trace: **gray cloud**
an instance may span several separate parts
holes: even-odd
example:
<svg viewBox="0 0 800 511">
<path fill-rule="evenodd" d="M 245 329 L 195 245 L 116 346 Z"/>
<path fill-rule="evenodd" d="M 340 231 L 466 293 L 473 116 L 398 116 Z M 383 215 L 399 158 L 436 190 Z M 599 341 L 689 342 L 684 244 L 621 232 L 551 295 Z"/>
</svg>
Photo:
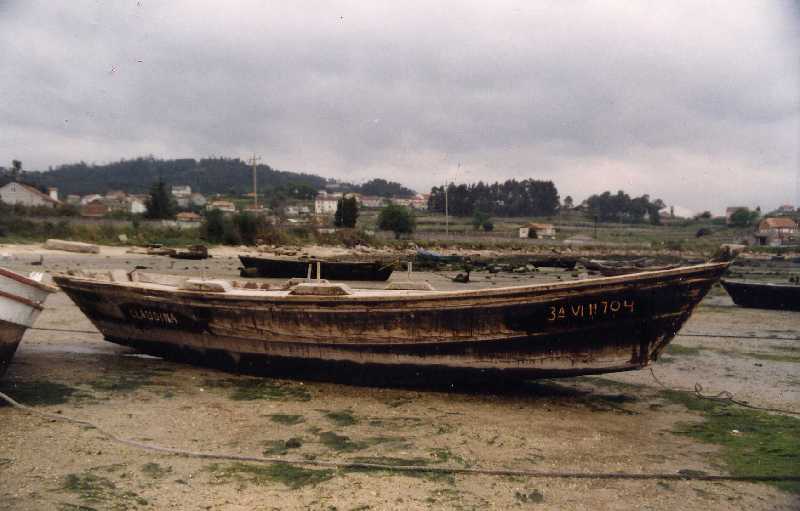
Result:
<svg viewBox="0 0 800 511">
<path fill-rule="evenodd" d="M 799 20 L 796 2 L 632 3 L 455 2 L 423 3 L 305 2 L 157 3 L 141 2 L 0 2 L 0 66 L 0 160 L 22 159 L 28 169 L 79 160 L 104 161 L 150 153 L 165 157 L 260 154 L 275 167 L 355 180 L 384 176 L 422 190 L 448 179 L 472 181 L 532 177 L 554 179 L 562 194 L 580 198 L 609 188 L 649 194 L 695 210 L 720 209 L 733 203 L 769 207 L 795 202 L 800 128 Z"/>
</svg>

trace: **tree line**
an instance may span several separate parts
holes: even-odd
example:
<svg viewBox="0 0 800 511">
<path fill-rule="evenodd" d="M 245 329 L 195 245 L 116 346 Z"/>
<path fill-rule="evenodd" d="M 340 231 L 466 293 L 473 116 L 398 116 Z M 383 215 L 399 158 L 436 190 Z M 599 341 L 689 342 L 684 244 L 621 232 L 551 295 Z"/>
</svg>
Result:
<svg viewBox="0 0 800 511">
<path fill-rule="evenodd" d="M 665 207 L 664 202 L 660 199 L 651 200 L 648 194 L 633 198 L 621 190 L 614 194 L 608 191 L 590 196 L 586 201 L 589 215 L 601 222 L 641 223 L 647 221 L 653 224 L 660 224 L 660 218 L 659 211 Z"/>
<path fill-rule="evenodd" d="M 238 158 L 212 157 L 208 158 L 161 159 L 149 156 L 101 164 L 88 164 L 84 162 L 61 165 L 47 172 L 24 172 L 24 180 L 38 186 L 47 187 L 58 187 L 61 195 L 76 194 L 103 193 L 113 190 L 124 190 L 129 193 L 146 193 L 151 183 L 161 180 L 170 185 L 190 185 L 194 191 L 206 194 L 218 193 L 236 195 L 252 192 L 252 166 Z M 268 196 L 278 193 L 291 197 L 313 199 L 317 191 L 325 186 L 328 181 L 317 175 L 276 170 L 268 165 L 257 165 L 259 195 Z"/>
<path fill-rule="evenodd" d="M 528 179 L 518 181 L 514 179 L 499 183 L 486 184 L 482 182 L 456 185 L 451 183 L 447 187 L 447 213 L 457 216 L 473 216 L 477 211 L 496 216 L 549 216 L 555 214 L 559 207 L 559 194 L 553 182 Z M 445 187 L 432 187 L 428 203 L 429 211 L 445 213 Z"/>
</svg>

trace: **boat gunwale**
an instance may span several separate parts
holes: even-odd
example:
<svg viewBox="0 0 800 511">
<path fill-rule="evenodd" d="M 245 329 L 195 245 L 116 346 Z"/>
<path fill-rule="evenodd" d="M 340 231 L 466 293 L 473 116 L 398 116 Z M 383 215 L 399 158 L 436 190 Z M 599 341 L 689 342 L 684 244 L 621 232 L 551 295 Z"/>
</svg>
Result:
<svg viewBox="0 0 800 511">
<path fill-rule="evenodd" d="M 16 272 L 0 267 L 0 275 L 16 281 L 22 284 L 31 286 L 47 292 L 54 293 L 58 291 L 58 288 L 32 279 Z"/>
<path fill-rule="evenodd" d="M 44 309 L 43 305 L 27 298 L 11 293 L 4 291 L 0 289 L 0 298 L 6 298 L 10 300 L 15 301 L 23 305 L 40 310 L 40 311 Z"/>
<path fill-rule="evenodd" d="M 665 270 L 661 270 L 614 276 L 556 282 L 529 284 L 496 288 L 449 291 L 398 292 L 390 291 L 380 295 L 345 295 L 335 296 L 311 295 L 265 294 L 271 291 L 254 291 L 239 289 L 223 293 L 180 289 L 172 286 L 134 282 L 120 282 L 108 281 L 59 273 L 53 276 L 58 285 L 62 286 L 61 280 L 67 285 L 89 285 L 95 287 L 178 296 L 188 299 L 200 298 L 227 301 L 239 300 L 272 303 L 337 303 L 344 304 L 381 302 L 390 303 L 429 301 L 443 301 L 474 298 L 507 298 L 534 292 L 567 291 L 581 291 L 596 285 L 602 286 L 620 284 L 624 285 L 666 277 L 679 278 L 692 276 L 715 270 L 724 270 L 731 263 L 727 262 L 713 262 Z M 378 292 L 386 290 L 373 290 Z"/>
</svg>

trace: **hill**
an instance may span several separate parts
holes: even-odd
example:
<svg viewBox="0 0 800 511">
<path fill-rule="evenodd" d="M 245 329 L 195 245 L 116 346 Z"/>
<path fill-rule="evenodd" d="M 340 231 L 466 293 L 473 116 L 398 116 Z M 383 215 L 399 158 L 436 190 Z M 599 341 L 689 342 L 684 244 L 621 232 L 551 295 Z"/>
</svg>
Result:
<svg viewBox="0 0 800 511">
<path fill-rule="evenodd" d="M 58 187 L 61 195 L 74 194 L 104 193 L 113 190 L 123 190 L 129 193 L 146 193 L 152 183 L 160 178 L 169 185 L 190 185 L 193 191 L 204 193 L 240 194 L 252 191 L 252 167 L 238 158 L 172 159 L 157 159 L 150 156 L 98 165 L 82 163 L 62 165 L 48 172 L 24 172 L 24 181 L 42 187 Z M 298 187 L 309 188 L 316 190 L 323 188 L 328 180 L 317 175 L 276 170 L 267 165 L 257 165 L 259 193 L 268 194 L 276 190 L 288 190 Z"/>
</svg>

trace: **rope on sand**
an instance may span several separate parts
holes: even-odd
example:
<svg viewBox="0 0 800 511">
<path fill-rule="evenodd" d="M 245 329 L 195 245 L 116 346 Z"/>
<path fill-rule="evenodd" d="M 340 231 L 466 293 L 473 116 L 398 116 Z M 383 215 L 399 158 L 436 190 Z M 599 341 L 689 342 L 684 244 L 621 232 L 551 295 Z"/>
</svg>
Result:
<svg viewBox="0 0 800 511">
<path fill-rule="evenodd" d="M 16 401 L 0 391 L 0 399 L 15 408 L 44 419 L 70 423 L 93 429 L 102 435 L 117 443 L 143 450 L 192 458 L 261 463 L 273 463 L 341 469 L 381 470 L 401 473 L 414 472 L 499 476 L 515 476 L 533 478 L 596 479 L 641 480 L 710 481 L 776 482 L 781 481 L 800 482 L 800 475 L 744 476 L 702 474 L 695 471 L 681 471 L 677 473 L 634 473 L 600 472 L 534 471 L 519 469 L 498 469 L 474 467 L 436 467 L 416 465 L 389 465 L 385 464 L 324 460 L 312 460 L 191 451 L 140 442 L 120 437 L 89 421 L 39 411 Z"/>
<path fill-rule="evenodd" d="M 668 390 L 687 393 L 695 395 L 698 399 L 702 399 L 711 401 L 726 405 L 736 405 L 747 408 L 757 410 L 792 415 L 800 415 L 800 412 L 777 408 L 761 407 L 749 404 L 745 401 L 736 400 L 731 392 L 724 390 L 714 395 L 707 395 L 702 393 L 704 389 L 700 383 L 695 383 L 694 389 L 675 387 L 671 387 L 665 384 L 656 376 L 652 367 L 648 367 L 653 380 L 660 386 Z"/>
</svg>

